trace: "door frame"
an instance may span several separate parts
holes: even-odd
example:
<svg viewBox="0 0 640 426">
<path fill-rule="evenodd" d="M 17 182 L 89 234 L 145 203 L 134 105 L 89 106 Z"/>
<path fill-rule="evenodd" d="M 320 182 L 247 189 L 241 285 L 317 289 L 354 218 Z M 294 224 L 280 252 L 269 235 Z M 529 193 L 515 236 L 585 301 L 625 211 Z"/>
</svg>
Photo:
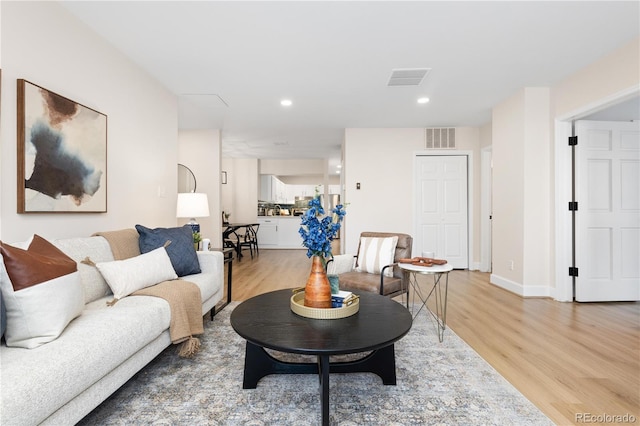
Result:
<svg viewBox="0 0 640 426">
<path fill-rule="evenodd" d="M 596 112 L 640 94 L 640 85 L 636 85 L 584 106 L 561 116 L 555 118 L 555 266 L 555 293 L 552 288 L 552 296 L 559 301 L 570 302 L 574 300 L 573 278 L 567 273 L 572 265 L 572 226 L 571 213 L 568 209 L 568 203 L 571 199 L 571 183 L 572 179 L 571 160 L 571 150 L 568 144 L 568 137 L 573 135 L 573 121 L 578 120 Z"/>
<path fill-rule="evenodd" d="M 481 199 L 480 212 L 480 261 L 479 270 L 482 272 L 491 272 L 492 268 L 492 221 L 491 217 L 492 213 L 492 146 L 481 148 L 481 182 L 480 195 Z"/>
<path fill-rule="evenodd" d="M 479 268 L 473 260 L 474 226 L 473 228 L 474 216 L 472 215 L 474 203 L 473 204 L 474 196 L 473 182 L 474 172 L 474 160 L 473 151 L 467 150 L 424 150 L 414 152 L 412 187 L 412 199 L 413 235 L 417 235 L 418 229 L 418 219 L 415 213 L 417 210 L 417 194 L 418 188 L 416 188 L 417 170 L 417 165 L 418 157 L 431 156 L 467 156 L 467 258 L 467 270 L 476 270 Z M 416 249 L 414 245 L 412 256 L 421 255 L 421 253 L 416 253 Z"/>
</svg>

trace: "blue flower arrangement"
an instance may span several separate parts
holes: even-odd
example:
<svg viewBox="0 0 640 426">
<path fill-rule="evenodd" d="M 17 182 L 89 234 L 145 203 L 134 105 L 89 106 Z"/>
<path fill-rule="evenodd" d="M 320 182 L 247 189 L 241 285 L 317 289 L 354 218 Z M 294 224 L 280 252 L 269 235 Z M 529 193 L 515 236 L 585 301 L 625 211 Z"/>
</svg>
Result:
<svg viewBox="0 0 640 426">
<path fill-rule="evenodd" d="M 302 217 L 299 232 L 303 240 L 303 246 L 308 248 L 307 255 L 310 259 L 313 256 L 319 256 L 325 265 L 327 258 L 332 257 L 331 248 L 331 243 L 338 233 L 341 227 L 341 222 L 345 216 L 346 212 L 342 204 L 337 205 L 332 211 L 332 216 L 320 217 L 326 213 L 321 204 L 319 195 L 316 195 L 308 204 L 309 208 Z"/>
</svg>

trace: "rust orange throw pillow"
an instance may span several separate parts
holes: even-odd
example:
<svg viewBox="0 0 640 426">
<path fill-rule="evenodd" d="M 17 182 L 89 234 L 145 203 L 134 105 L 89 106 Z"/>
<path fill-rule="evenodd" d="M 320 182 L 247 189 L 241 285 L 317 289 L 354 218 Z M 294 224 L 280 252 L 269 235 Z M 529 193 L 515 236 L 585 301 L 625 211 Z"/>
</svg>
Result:
<svg viewBox="0 0 640 426">
<path fill-rule="evenodd" d="M 35 234 L 26 250 L 0 242 L 0 252 L 4 260 L 0 267 L 0 289 L 6 310 L 6 327 L 4 335 L 7 346 L 32 349 L 57 339 L 72 320 L 80 315 L 84 307 L 84 295 L 76 262 L 48 241 Z M 21 248 L 27 244 L 20 244 Z"/>
<path fill-rule="evenodd" d="M 0 242 L 0 251 L 2 254 L 7 272 L 13 286 L 14 291 L 18 291 L 71 273 L 77 271 L 77 265 L 75 261 L 70 258 L 64 253 L 42 237 L 35 235 L 27 250 L 23 250 Z"/>
</svg>

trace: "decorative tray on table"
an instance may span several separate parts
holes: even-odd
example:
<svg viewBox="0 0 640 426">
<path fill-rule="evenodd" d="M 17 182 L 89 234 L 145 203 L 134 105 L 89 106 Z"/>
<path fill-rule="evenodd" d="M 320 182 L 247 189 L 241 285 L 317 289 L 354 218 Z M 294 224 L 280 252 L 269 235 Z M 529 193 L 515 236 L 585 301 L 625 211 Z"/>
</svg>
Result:
<svg viewBox="0 0 640 426">
<path fill-rule="evenodd" d="M 314 319 L 336 319 L 345 318 L 355 314 L 359 311 L 359 297 L 355 296 L 352 302 L 341 307 L 333 308 L 318 308 L 308 307 L 304 305 L 304 291 L 300 291 L 292 295 L 290 303 L 291 309 L 293 312 L 301 316 Z"/>
</svg>

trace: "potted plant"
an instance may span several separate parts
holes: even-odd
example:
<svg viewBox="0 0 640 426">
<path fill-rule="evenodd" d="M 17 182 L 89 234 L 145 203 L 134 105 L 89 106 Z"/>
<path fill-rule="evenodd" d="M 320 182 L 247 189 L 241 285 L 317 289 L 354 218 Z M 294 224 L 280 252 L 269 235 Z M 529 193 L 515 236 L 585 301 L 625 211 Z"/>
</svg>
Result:
<svg viewBox="0 0 640 426">
<path fill-rule="evenodd" d="M 197 251 L 199 248 L 200 243 L 202 240 L 200 232 L 194 232 L 193 235 L 193 241 L 195 250 Z"/>
<path fill-rule="evenodd" d="M 336 206 L 329 215 L 322 217 L 325 213 L 320 201 L 320 196 L 316 195 L 309 203 L 309 208 L 302 217 L 299 233 L 303 240 L 303 246 L 307 248 L 307 256 L 313 260 L 311 273 L 305 287 L 305 296 L 304 305 L 309 307 L 326 308 L 331 308 L 331 289 L 326 273 L 326 259 L 332 257 L 331 248 L 331 243 L 337 235 L 346 212 L 341 204 Z"/>
</svg>

